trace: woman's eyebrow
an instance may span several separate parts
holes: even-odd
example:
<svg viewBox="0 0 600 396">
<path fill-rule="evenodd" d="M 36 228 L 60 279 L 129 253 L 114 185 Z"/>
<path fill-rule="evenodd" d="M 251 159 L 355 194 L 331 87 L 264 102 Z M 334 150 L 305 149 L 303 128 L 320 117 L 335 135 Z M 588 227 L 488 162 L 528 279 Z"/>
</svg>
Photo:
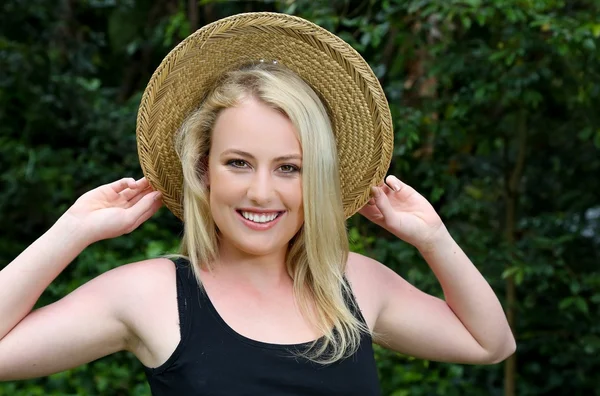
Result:
<svg viewBox="0 0 600 396">
<path fill-rule="evenodd" d="M 222 156 L 230 154 L 234 154 L 242 156 L 251 159 L 255 159 L 255 157 L 251 154 L 245 151 L 236 149 L 229 149 L 224 151 L 223 151 L 221 155 Z M 284 161 L 293 159 L 300 160 L 303 158 L 300 154 L 288 154 L 286 155 L 280 156 L 274 159 L 274 161 Z"/>
</svg>

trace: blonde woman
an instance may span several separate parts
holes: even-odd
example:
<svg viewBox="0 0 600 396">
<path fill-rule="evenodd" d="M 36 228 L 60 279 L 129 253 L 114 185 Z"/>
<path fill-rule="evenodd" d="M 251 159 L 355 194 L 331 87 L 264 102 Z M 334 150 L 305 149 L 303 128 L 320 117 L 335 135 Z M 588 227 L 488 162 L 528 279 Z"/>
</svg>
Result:
<svg viewBox="0 0 600 396">
<path fill-rule="evenodd" d="M 367 189 L 356 180 L 378 178 L 368 159 L 381 155 L 376 146 L 392 136 L 383 119 L 390 114 L 371 106 L 363 114 L 376 115 L 377 125 L 364 121 L 344 125 L 353 116 L 337 110 L 333 92 L 356 89 L 327 80 L 334 88 L 318 90 L 320 75 L 278 53 L 277 62 L 261 59 L 206 76 L 203 89 L 192 87 L 195 99 L 184 88 L 186 81 L 168 80 L 167 72 L 180 71 L 190 78 L 184 63 L 175 68 L 171 62 L 192 58 L 187 51 L 197 51 L 197 40 L 203 40 L 202 51 L 211 52 L 211 35 L 203 36 L 204 30 L 174 50 L 158 69 L 145 94 L 138 119 L 139 158 L 147 178 L 136 180 L 126 178 L 97 188 L 81 196 L 56 224 L 0 272 L 0 381 L 39 377 L 59 372 L 125 349 L 135 354 L 143 364 L 153 395 L 380 395 L 371 342 L 402 353 L 431 360 L 477 364 L 499 363 L 515 351 L 515 343 L 501 306 L 489 285 L 456 243 L 431 205 L 421 195 L 392 175 Z M 164 204 L 184 221 L 185 229 L 179 254 L 128 264 L 104 273 L 54 304 L 31 311 L 42 292 L 80 252 L 94 242 L 130 233 L 151 217 Z M 423 293 L 382 264 L 349 251 L 344 218 L 360 209 L 359 213 L 419 250 L 437 277 L 445 293 L 445 301 Z M 212 26 L 221 34 L 225 28 L 235 31 L 241 42 L 215 43 L 248 61 L 247 41 L 267 39 L 263 36 L 246 38 L 240 31 L 242 25 L 259 35 L 275 23 L 290 23 L 296 35 L 315 26 L 298 18 L 268 14 L 245 14 Z M 366 141 L 379 135 L 365 150 L 353 144 L 352 133 Z M 380 88 L 374 81 L 364 97 L 375 97 Z M 271 48 L 283 39 L 271 34 Z M 385 156 L 376 163 L 379 168 L 390 163 Z"/>
</svg>

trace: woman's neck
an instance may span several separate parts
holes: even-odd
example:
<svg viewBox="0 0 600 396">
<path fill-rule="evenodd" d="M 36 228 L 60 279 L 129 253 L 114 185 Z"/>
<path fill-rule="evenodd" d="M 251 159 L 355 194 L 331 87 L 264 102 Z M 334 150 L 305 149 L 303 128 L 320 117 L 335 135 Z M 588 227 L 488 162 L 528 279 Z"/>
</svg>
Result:
<svg viewBox="0 0 600 396">
<path fill-rule="evenodd" d="M 239 249 L 237 247 L 225 240 L 221 240 L 219 248 L 219 258 L 214 266 L 214 275 L 237 282 L 242 282 L 259 290 L 271 289 L 291 285 L 292 281 L 287 271 L 286 264 L 287 247 L 281 249 L 268 254 L 259 256 L 250 254 Z"/>
</svg>

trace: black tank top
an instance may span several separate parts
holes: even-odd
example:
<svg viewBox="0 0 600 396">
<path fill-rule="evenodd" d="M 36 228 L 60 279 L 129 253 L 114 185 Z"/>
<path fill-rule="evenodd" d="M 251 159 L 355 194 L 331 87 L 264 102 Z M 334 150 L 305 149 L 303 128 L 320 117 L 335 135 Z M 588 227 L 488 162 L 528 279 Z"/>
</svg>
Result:
<svg viewBox="0 0 600 396">
<path fill-rule="evenodd" d="M 292 348 L 301 348 L 309 344 L 281 345 L 261 342 L 244 337 L 230 328 L 218 314 L 207 295 L 198 286 L 188 260 L 175 259 L 181 340 L 171 357 L 158 368 L 144 368 L 153 396 L 187 396 L 296 395 L 317 396 L 321 395 L 368 396 L 381 394 L 373 352 L 371 336 L 363 334 L 358 351 L 350 357 L 329 365 L 320 365 L 292 354 Z M 364 323 L 364 319 L 355 304 L 348 304 L 355 316 Z"/>
</svg>

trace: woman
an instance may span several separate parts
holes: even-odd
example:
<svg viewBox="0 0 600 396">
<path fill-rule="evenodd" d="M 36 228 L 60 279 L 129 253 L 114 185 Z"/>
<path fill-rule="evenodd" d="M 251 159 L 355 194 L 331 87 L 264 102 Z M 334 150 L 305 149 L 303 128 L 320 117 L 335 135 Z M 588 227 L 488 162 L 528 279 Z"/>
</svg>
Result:
<svg viewBox="0 0 600 396">
<path fill-rule="evenodd" d="M 145 93 L 138 118 L 139 159 L 147 178 L 120 180 L 82 195 L 52 228 L 0 272 L 0 381 L 49 375 L 125 349 L 135 354 L 144 365 L 153 394 L 270 395 L 373 395 L 379 392 L 371 342 L 418 358 L 485 365 L 501 361 L 514 352 L 515 343 L 501 307 L 491 288 L 452 238 L 432 206 L 413 189 L 391 175 L 381 184 L 381 170 L 388 166 L 392 135 L 385 97 L 365 62 L 339 39 L 298 18 L 264 13 L 230 17 L 200 30 L 170 53 L 155 73 Z M 30 312 L 42 292 L 84 248 L 94 242 L 131 232 L 155 213 L 163 203 L 185 222 L 180 255 L 151 259 L 122 266 L 99 276 L 52 305 Z M 359 209 L 361 214 L 419 250 L 443 286 L 446 302 L 421 292 L 383 265 L 362 255 L 349 253 L 344 219 Z M 329 74 L 341 65 L 350 73 Z M 256 57 L 257 53 L 267 54 L 275 62 Z"/>
</svg>

